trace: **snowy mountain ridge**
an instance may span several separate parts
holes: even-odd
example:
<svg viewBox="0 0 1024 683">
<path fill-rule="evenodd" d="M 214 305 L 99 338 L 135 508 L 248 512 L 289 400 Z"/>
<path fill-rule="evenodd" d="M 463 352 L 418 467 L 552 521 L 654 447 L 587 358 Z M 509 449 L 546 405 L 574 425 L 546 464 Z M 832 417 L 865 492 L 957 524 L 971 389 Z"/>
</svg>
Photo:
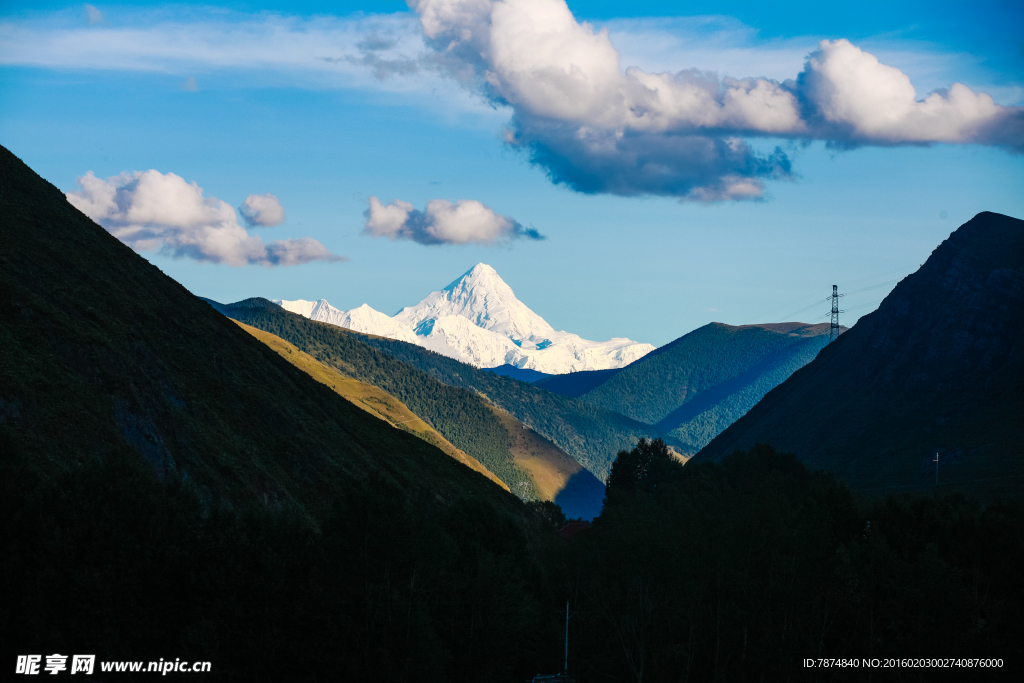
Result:
<svg viewBox="0 0 1024 683">
<path fill-rule="evenodd" d="M 551 374 L 623 367 L 652 351 L 656 347 L 622 338 L 601 342 L 590 341 L 568 332 L 555 330 L 541 317 L 516 298 L 512 290 L 489 265 L 479 263 L 443 289 L 432 293 L 414 306 L 403 308 L 392 318 L 365 305 L 346 311 L 337 309 L 324 300 L 273 301 L 285 309 L 309 318 L 361 332 L 409 342 L 478 367 L 494 367 L 507 364 Z"/>
<path fill-rule="evenodd" d="M 512 290 L 500 277 L 492 267 L 481 263 L 440 291 L 432 293 L 415 306 L 404 308 L 393 317 L 415 328 L 425 320 L 455 315 L 465 318 L 478 327 L 494 332 L 509 339 L 539 341 L 555 332 L 546 321 L 518 300 Z"/>
</svg>

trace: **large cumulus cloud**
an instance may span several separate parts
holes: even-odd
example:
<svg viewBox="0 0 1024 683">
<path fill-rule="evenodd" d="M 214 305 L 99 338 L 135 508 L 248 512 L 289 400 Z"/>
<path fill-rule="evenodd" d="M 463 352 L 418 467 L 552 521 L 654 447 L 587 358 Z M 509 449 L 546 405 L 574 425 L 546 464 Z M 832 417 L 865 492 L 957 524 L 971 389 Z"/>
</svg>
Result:
<svg viewBox="0 0 1024 683">
<path fill-rule="evenodd" d="M 909 78 L 897 68 L 880 63 L 876 57 L 856 47 L 846 40 L 821 41 L 816 50 L 809 55 L 795 83 L 786 83 L 800 99 L 810 137 L 828 140 L 843 145 L 884 145 L 950 143 L 971 143 L 1000 146 L 1024 150 L 1024 109 L 997 105 L 989 94 L 975 92 L 961 83 L 932 93 L 920 101 Z"/>
<path fill-rule="evenodd" d="M 172 256 L 237 266 L 252 264 L 268 266 L 305 264 L 314 261 L 341 261 L 345 258 L 331 253 L 323 244 L 309 237 L 265 242 L 261 237 L 249 234 L 238 223 L 236 213 L 230 205 L 214 197 L 206 197 L 202 188 L 175 174 L 150 171 L 125 173 L 105 179 L 95 177 L 91 171 L 77 180 L 81 190 L 67 193 L 68 201 L 119 239 L 138 251 L 158 250 Z"/>
<path fill-rule="evenodd" d="M 420 19 L 434 65 L 495 103 L 510 106 L 515 111 L 505 141 L 526 151 L 532 161 L 545 169 L 552 180 L 583 192 L 667 195 L 699 200 L 754 199 L 762 196 L 765 179 L 790 177 L 790 161 L 781 149 L 760 153 L 742 138 L 762 137 L 823 140 L 839 146 L 950 143 L 978 143 L 1024 150 L 1024 116 L 1021 109 L 997 105 L 990 96 L 957 84 L 919 100 L 908 76 L 842 39 L 820 42 L 794 79 L 781 82 L 765 78 L 725 78 L 691 69 L 653 74 L 634 67 L 624 69 L 607 32 L 576 21 L 563 0 L 408 0 Z"/>
<path fill-rule="evenodd" d="M 398 200 L 385 205 L 375 196 L 371 196 L 365 218 L 364 233 L 375 237 L 386 237 L 392 240 L 409 240 L 428 245 L 451 244 L 480 244 L 487 245 L 506 242 L 513 239 L 525 238 L 539 240 L 545 238 L 534 228 L 526 228 L 512 218 L 499 214 L 477 200 L 459 200 L 454 203 L 443 199 L 429 200 L 424 211 L 417 210 L 410 202 Z"/>
</svg>

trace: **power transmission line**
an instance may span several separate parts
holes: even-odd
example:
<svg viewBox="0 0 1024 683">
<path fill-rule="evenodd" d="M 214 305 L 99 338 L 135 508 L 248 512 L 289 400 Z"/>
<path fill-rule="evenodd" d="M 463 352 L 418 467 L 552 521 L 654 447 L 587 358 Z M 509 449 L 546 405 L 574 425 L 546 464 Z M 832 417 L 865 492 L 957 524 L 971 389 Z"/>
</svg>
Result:
<svg viewBox="0 0 1024 683">
<path fill-rule="evenodd" d="M 849 292 L 846 292 L 847 295 L 855 294 L 867 291 L 881 287 L 891 284 L 896 283 L 900 281 L 900 279 L 887 280 L 888 281 L 866 287 Z"/>
<path fill-rule="evenodd" d="M 845 288 L 855 284 L 880 277 L 884 277 L 892 274 L 901 273 L 905 276 L 908 272 L 906 267 L 901 268 L 886 272 L 846 281 L 842 284 Z M 898 281 L 903 278 L 899 278 L 895 281 Z"/>
<path fill-rule="evenodd" d="M 764 316 L 767 317 L 775 313 L 779 310 L 787 309 L 799 305 L 809 300 L 805 296 L 797 300 L 792 301 L 772 309 L 765 312 Z M 811 303 L 801 310 L 806 310 L 822 302 L 822 299 L 818 299 Z M 794 315 L 793 313 L 788 315 Z"/>
<path fill-rule="evenodd" d="M 801 308 L 771 321 L 775 323 L 791 321 L 794 317 L 823 303 L 831 301 L 831 297 L 811 301 L 807 298 L 801 298 L 765 311 L 761 320 L 777 313 L 777 311 L 800 306 L 806 302 Z M 888 276 L 897 273 L 906 273 L 906 267 L 885 272 L 848 281 L 842 285 L 845 287 L 862 282 Z M 901 277 L 851 291 L 845 293 L 851 295 L 875 289 L 899 282 L 903 278 Z M 757 320 L 748 324 L 757 324 Z M 829 317 L 825 315 L 820 317 Z"/>
<path fill-rule="evenodd" d="M 844 309 L 840 312 L 850 312 L 868 307 L 875 306 L 880 303 L 883 299 L 873 301 Z M 827 312 L 818 316 L 810 321 L 813 322 L 831 317 L 831 312 Z"/>
<path fill-rule="evenodd" d="M 786 322 L 790 320 L 795 316 L 808 310 L 816 307 L 823 303 L 830 301 L 831 297 L 826 297 L 826 298 L 817 300 L 811 304 L 795 312 L 788 314 L 777 320 L 773 321 L 775 323 Z"/>
<path fill-rule="evenodd" d="M 874 306 L 880 303 L 885 299 L 881 299 L 862 304 L 845 309 L 846 311 L 850 311 L 862 309 L 867 307 Z"/>
</svg>

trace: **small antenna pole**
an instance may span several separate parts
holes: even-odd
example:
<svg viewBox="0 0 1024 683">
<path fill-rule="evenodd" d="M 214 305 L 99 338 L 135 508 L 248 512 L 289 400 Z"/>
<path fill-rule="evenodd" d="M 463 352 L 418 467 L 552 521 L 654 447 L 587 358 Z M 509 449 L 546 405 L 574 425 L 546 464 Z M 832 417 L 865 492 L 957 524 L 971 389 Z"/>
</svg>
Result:
<svg viewBox="0 0 1024 683">
<path fill-rule="evenodd" d="M 569 614 L 569 602 L 567 599 L 566 610 L 566 622 L 565 645 L 565 652 L 564 667 L 563 671 L 567 674 L 568 668 L 567 663 L 568 641 Z"/>
<path fill-rule="evenodd" d="M 935 463 L 935 481 L 936 487 L 938 484 L 938 478 L 939 456 L 939 452 L 937 451 L 934 461 Z"/>
</svg>

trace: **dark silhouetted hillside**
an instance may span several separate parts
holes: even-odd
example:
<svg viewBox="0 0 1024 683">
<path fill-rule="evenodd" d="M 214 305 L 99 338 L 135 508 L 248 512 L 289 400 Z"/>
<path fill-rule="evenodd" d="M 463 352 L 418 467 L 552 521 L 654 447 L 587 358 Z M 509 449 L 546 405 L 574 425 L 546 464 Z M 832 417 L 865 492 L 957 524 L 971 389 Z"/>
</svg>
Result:
<svg viewBox="0 0 1024 683">
<path fill-rule="evenodd" d="M 497 504 L 515 503 L 494 484 L 419 439 L 395 429 L 355 407 L 278 356 L 73 208 L 58 189 L 45 182 L 8 151 L 0 148 L 0 429 L 45 477 L 122 450 L 145 460 L 158 478 L 183 477 L 212 494 L 235 502 L 256 501 L 269 506 L 296 505 L 311 513 L 357 482 L 379 478 L 412 495 L 430 494 L 451 500 L 467 495 L 481 496 Z"/>
<path fill-rule="evenodd" d="M 777 388 L 700 452 L 695 460 L 718 460 L 732 451 L 763 442 L 795 453 L 809 467 L 826 469 L 856 488 L 878 493 L 894 490 L 934 490 L 936 452 L 940 490 L 963 490 L 983 497 L 1018 496 L 1024 483 L 1024 221 L 986 211 L 963 225 L 938 246 L 920 269 L 900 282 L 874 313 L 862 317 L 855 326 Z"/>
<path fill-rule="evenodd" d="M 554 567 L 561 585 L 571 586 L 574 615 L 570 623 L 569 670 L 581 681 L 870 681 L 890 679 L 865 665 L 808 676 L 804 657 L 900 658 L 929 657 L 938 649 L 952 657 L 987 656 L 992 650 L 1002 653 L 1002 668 L 977 669 L 976 680 L 1015 680 L 1009 661 L 1024 655 L 1021 619 L 1024 508 L 1017 502 L 983 507 L 962 496 L 899 496 L 863 502 L 828 473 L 810 471 L 794 457 L 763 445 L 725 457 L 720 463 L 690 462 L 681 468 L 653 444 L 620 455 L 607 491 L 607 504 L 591 528 L 575 537 Z M 900 671 L 899 680 L 935 681 L 935 669 L 906 669 Z"/>
</svg>

